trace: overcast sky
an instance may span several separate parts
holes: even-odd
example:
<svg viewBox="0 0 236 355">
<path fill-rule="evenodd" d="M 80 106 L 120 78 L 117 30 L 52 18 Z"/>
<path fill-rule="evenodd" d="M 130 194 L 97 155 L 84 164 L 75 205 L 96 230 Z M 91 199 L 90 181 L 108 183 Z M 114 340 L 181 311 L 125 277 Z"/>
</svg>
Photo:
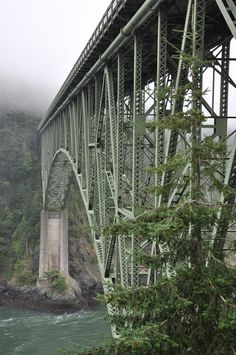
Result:
<svg viewBox="0 0 236 355">
<path fill-rule="evenodd" d="M 23 108 L 30 107 L 44 113 L 69 73 L 110 3 L 110 0 L 0 0 L 0 109 L 4 106 L 18 107 Z M 230 97 L 234 99 L 229 101 L 230 115 L 235 109 L 235 92 L 230 87 Z M 231 62 L 231 72 L 236 73 L 236 62 Z M 233 51 L 233 56 L 236 57 L 236 46 L 234 42 Z"/>
<path fill-rule="evenodd" d="M 34 97 L 35 100 L 43 100 L 43 110 L 45 110 L 56 94 L 87 42 L 109 4 L 111 0 L 0 0 L 0 106 L 3 100 L 8 100 L 11 94 L 15 101 L 20 101 L 21 91 L 25 91 L 30 96 L 39 96 L 38 99 Z"/>
</svg>

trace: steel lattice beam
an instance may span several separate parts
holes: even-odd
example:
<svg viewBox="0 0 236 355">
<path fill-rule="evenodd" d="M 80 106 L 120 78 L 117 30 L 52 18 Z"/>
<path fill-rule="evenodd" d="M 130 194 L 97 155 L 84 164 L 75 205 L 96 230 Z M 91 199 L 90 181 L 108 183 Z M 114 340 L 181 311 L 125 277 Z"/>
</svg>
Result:
<svg viewBox="0 0 236 355">
<path fill-rule="evenodd" d="M 119 283 L 126 287 L 155 282 L 158 275 L 151 270 L 144 269 L 137 256 L 140 250 L 151 255 L 164 254 L 168 246 L 157 241 L 149 242 L 144 235 L 121 235 L 108 237 L 103 235 L 103 226 L 135 218 L 147 208 L 159 207 L 163 202 L 169 206 L 178 202 L 189 187 L 183 183 L 189 172 L 189 166 L 185 166 L 178 174 L 164 174 L 160 177 L 149 172 L 147 168 L 160 165 L 184 147 L 183 140 L 175 130 L 165 130 L 158 128 L 152 132 L 146 130 L 146 123 L 156 119 L 160 120 L 183 109 L 184 99 L 178 99 L 172 94 L 177 92 L 178 88 L 191 81 L 183 59 L 183 54 L 193 55 L 206 62 L 205 67 L 198 70 L 198 87 L 200 91 L 206 76 L 213 91 L 212 97 L 207 95 L 194 104 L 212 120 L 201 128 L 202 134 L 210 134 L 216 139 L 226 138 L 227 132 L 229 88 L 235 89 L 235 79 L 230 71 L 230 41 L 235 30 L 232 24 L 235 14 L 235 6 L 231 0 L 214 0 L 162 1 L 150 0 L 142 1 L 124 0 L 111 3 L 112 12 L 104 23 L 104 28 L 112 40 L 104 46 L 104 52 L 97 56 L 96 45 L 107 42 L 101 31 L 92 40 L 91 53 L 87 50 L 86 55 L 78 61 L 39 127 L 41 138 L 43 201 L 45 210 L 60 210 L 66 203 L 67 191 L 71 174 L 75 175 L 88 218 L 102 276 L 106 290 L 111 288 L 113 283 Z M 235 142 L 228 148 L 229 160 L 221 162 L 219 170 L 223 177 L 225 185 L 235 188 Z M 146 189 L 151 186 L 162 186 L 173 178 L 179 182 L 180 188 L 176 187 L 166 195 L 160 194 L 153 197 Z M 212 244 L 217 243 L 219 232 L 226 237 L 230 222 L 224 218 L 224 209 L 219 209 L 218 223 L 213 232 Z M 233 204 L 234 199 L 229 201 L 223 194 L 220 198 L 224 204 Z M 167 267 L 165 271 L 169 276 L 172 271 Z M 118 17 L 121 13 L 126 16 L 123 20 Z M 84 73 L 84 64 L 88 67 Z"/>
</svg>

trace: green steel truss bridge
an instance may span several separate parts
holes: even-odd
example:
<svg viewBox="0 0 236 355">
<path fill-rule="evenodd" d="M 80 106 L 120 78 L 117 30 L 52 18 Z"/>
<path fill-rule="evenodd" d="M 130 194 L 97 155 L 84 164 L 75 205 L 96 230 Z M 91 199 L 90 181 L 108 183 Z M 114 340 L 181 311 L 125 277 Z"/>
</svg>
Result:
<svg viewBox="0 0 236 355">
<path fill-rule="evenodd" d="M 184 143 L 175 131 L 157 129 L 152 133 L 145 128 L 146 122 L 164 117 L 168 113 L 174 113 L 183 109 L 183 103 L 176 102 L 175 98 L 167 95 L 164 99 L 159 93 L 164 87 L 171 87 L 175 90 L 189 80 L 181 56 L 176 55 L 176 50 L 188 53 L 195 53 L 206 63 L 204 69 L 199 72 L 199 87 L 209 88 L 210 92 L 202 98 L 202 109 L 208 120 L 202 129 L 217 139 L 226 137 L 233 129 L 233 119 L 236 115 L 236 107 L 231 107 L 229 98 L 236 94 L 236 70 L 231 45 L 236 37 L 236 0 L 113 0 L 108 8 L 76 63 L 56 96 L 39 128 L 42 151 L 43 211 L 41 216 L 40 279 L 47 270 L 56 269 L 68 274 L 68 250 L 66 202 L 68 189 L 72 173 L 75 176 L 90 226 L 99 265 L 106 290 L 109 284 L 119 283 L 125 287 L 149 283 L 153 278 L 152 271 L 144 268 L 135 256 L 140 248 L 153 255 L 165 253 L 167 246 L 146 240 L 144 235 L 140 239 L 129 236 L 117 236 L 103 237 L 101 226 L 139 216 L 140 209 L 160 206 L 163 202 L 162 196 L 154 198 L 147 190 L 149 186 L 166 184 L 168 176 L 164 174 L 160 179 L 146 168 L 161 165 L 167 156 L 173 156 Z M 228 159 L 223 162 L 222 177 L 226 185 L 234 186 L 236 177 L 236 145 L 233 132 L 228 150 Z M 213 233 L 213 237 L 220 233 L 226 235 L 231 227 L 224 220 L 220 209 L 219 219 Z M 181 189 L 174 188 L 166 201 L 169 205 L 177 203 L 188 186 Z M 190 32 L 195 34 L 194 49 L 189 37 Z M 186 173 L 188 165 L 177 178 L 182 179 Z M 218 197 L 227 203 L 224 195 Z"/>
</svg>

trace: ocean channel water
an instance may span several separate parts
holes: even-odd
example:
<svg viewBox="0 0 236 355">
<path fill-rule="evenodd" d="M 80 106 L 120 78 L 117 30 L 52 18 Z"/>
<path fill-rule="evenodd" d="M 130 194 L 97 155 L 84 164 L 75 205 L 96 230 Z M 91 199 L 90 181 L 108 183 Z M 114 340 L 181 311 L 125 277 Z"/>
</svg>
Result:
<svg viewBox="0 0 236 355">
<path fill-rule="evenodd" d="M 110 328 L 104 319 L 106 311 L 101 308 L 94 310 L 82 311 L 75 313 L 59 315 L 44 313 L 27 309 L 0 308 L 0 355 L 56 355 L 61 353 L 60 349 L 71 350 L 75 350 L 78 344 L 84 346 L 100 344 L 105 339 L 111 336 Z"/>
</svg>

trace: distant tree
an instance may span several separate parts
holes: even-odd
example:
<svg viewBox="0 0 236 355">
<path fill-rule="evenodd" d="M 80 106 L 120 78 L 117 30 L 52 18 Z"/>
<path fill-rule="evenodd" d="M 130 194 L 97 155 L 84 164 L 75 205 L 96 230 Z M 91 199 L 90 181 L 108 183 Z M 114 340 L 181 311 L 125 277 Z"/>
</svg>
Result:
<svg viewBox="0 0 236 355">
<path fill-rule="evenodd" d="M 30 231 L 30 227 L 24 216 L 23 216 L 22 220 L 18 225 L 15 230 L 13 234 L 12 248 L 19 259 L 24 255 L 28 255 L 29 253 L 29 247 Z"/>
<path fill-rule="evenodd" d="M 37 132 L 37 127 L 39 118 L 24 112 L 14 112 L 10 111 L 0 112 L 0 214 L 0 250 L 1 274 L 7 278 L 13 278 L 15 273 L 19 279 L 31 282 L 35 278 L 28 277 L 29 270 L 25 270 L 25 265 L 30 268 L 37 244 L 39 243 L 39 224 L 41 204 L 41 180 L 39 150 Z M 37 266 L 32 268 L 37 272 Z M 24 274 L 21 278 L 20 272 Z"/>
<path fill-rule="evenodd" d="M 4 208 L 8 207 L 7 206 L 7 191 L 9 187 L 9 183 L 7 181 L 1 180 L 0 181 L 0 206 Z"/>
</svg>

